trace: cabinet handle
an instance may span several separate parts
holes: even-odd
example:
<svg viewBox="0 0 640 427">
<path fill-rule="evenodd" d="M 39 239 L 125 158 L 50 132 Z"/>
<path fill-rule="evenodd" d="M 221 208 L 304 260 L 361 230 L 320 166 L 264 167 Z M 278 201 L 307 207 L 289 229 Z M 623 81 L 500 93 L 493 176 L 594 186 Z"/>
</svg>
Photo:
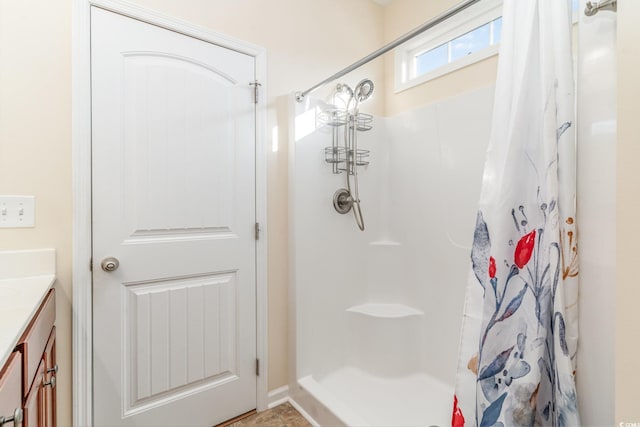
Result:
<svg viewBox="0 0 640 427">
<path fill-rule="evenodd" d="M 54 367 L 47 370 L 46 373 L 57 373 L 58 371 L 58 365 L 56 364 L 55 363 Z"/>
<path fill-rule="evenodd" d="M 12 421 L 13 421 L 14 427 L 18 427 L 22 426 L 23 418 L 23 412 L 22 408 L 16 408 L 13 415 L 9 417 L 0 416 L 0 426 L 2 426 Z"/>
<path fill-rule="evenodd" d="M 53 375 L 49 381 L 50 382 L 45 382 L 43 383 L 43 387 L 50 386 L 53 390 L 56 386 L 56 377 L 54 376 Z"/>
</svg>

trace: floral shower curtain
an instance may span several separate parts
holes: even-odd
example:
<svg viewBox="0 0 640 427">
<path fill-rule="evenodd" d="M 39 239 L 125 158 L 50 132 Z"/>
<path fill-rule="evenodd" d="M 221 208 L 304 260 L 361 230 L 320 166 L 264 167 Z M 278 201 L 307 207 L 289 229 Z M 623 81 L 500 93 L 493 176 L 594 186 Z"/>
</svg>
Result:
<svg viewBox="0 0 640 427">
<path fill-rule="evenodd" d="M 488 150 L 471 255 L 472 267 L 467 288 L 452 420 L 452 426 L 579 426 L 575 383 L 575 369 L 577 342 L 577 280 L 578 270 L 575 213 L 575 160 L 574 87 L 572 68 L 570 0 L 505 0 L 503 8 L 503 32 L 500 52 L 491 139 Z"/>
</svg>

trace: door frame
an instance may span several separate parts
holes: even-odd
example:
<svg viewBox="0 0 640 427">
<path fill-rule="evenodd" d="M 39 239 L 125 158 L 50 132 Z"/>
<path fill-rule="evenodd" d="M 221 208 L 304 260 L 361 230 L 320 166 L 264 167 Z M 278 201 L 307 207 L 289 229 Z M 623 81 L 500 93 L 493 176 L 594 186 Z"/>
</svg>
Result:
<svg viewBox="0 0 640 427">
<path fill-rule="evenodd" d="M 257 410 L 264 410 L 268 407 L 267 296 L 267 196 L 266 63 L 266 51 L 263 47 L 248 43 L 137 5 L 119 0 L 73 0 L 72 31 L 72 181 L 73 188 L 72 251 L 72 388 L 73 424 L 77 426 L 93 426 L 92 320 L 92 274 L 90 269 L 92 246 L 91 177 L 91 95 L 90 12 L 92 5 L 248 55 L 255 58 L 255 79 L 262 84 L 256 107 L 255 143 L 256 147 L 256 221 L 260 223 L 260 237 L 256 244 L 256 345 L 257 357 L 260 361 L 260 374 L 257 378 Z"/>
</svg>

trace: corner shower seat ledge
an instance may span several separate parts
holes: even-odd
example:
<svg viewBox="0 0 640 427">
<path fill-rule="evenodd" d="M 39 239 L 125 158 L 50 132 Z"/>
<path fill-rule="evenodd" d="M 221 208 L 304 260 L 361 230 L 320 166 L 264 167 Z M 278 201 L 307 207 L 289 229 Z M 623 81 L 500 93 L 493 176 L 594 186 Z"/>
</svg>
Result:
<svg viewBox="0 0 640 427">
<path fill-rule="evenodd" d="M 419 316 L 424 315 L 424 312 L 415 308 L 400 304 L 368 303 L 354 306 L 347 309 L 348 312 L 357 313 L 372 317 L 381 318 L 401 318 L 413 316 Z"/>
</svg>

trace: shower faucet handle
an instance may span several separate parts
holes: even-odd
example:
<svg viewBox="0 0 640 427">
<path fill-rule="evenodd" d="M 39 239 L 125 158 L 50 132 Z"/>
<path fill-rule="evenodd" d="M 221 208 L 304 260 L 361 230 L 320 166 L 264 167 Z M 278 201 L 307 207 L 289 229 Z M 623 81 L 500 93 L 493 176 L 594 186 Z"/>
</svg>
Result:
<svg viewBox="0 0 640 427">
<path fill-rule="evenodd" d="M 353 205 L 353 199 L 349 191 L 345 187 L 337 190 L 334 194 L 333 201 L 333 205 L 336 211 L 341 214 L 345 214 L 349 212 Z"/>
</svg>

